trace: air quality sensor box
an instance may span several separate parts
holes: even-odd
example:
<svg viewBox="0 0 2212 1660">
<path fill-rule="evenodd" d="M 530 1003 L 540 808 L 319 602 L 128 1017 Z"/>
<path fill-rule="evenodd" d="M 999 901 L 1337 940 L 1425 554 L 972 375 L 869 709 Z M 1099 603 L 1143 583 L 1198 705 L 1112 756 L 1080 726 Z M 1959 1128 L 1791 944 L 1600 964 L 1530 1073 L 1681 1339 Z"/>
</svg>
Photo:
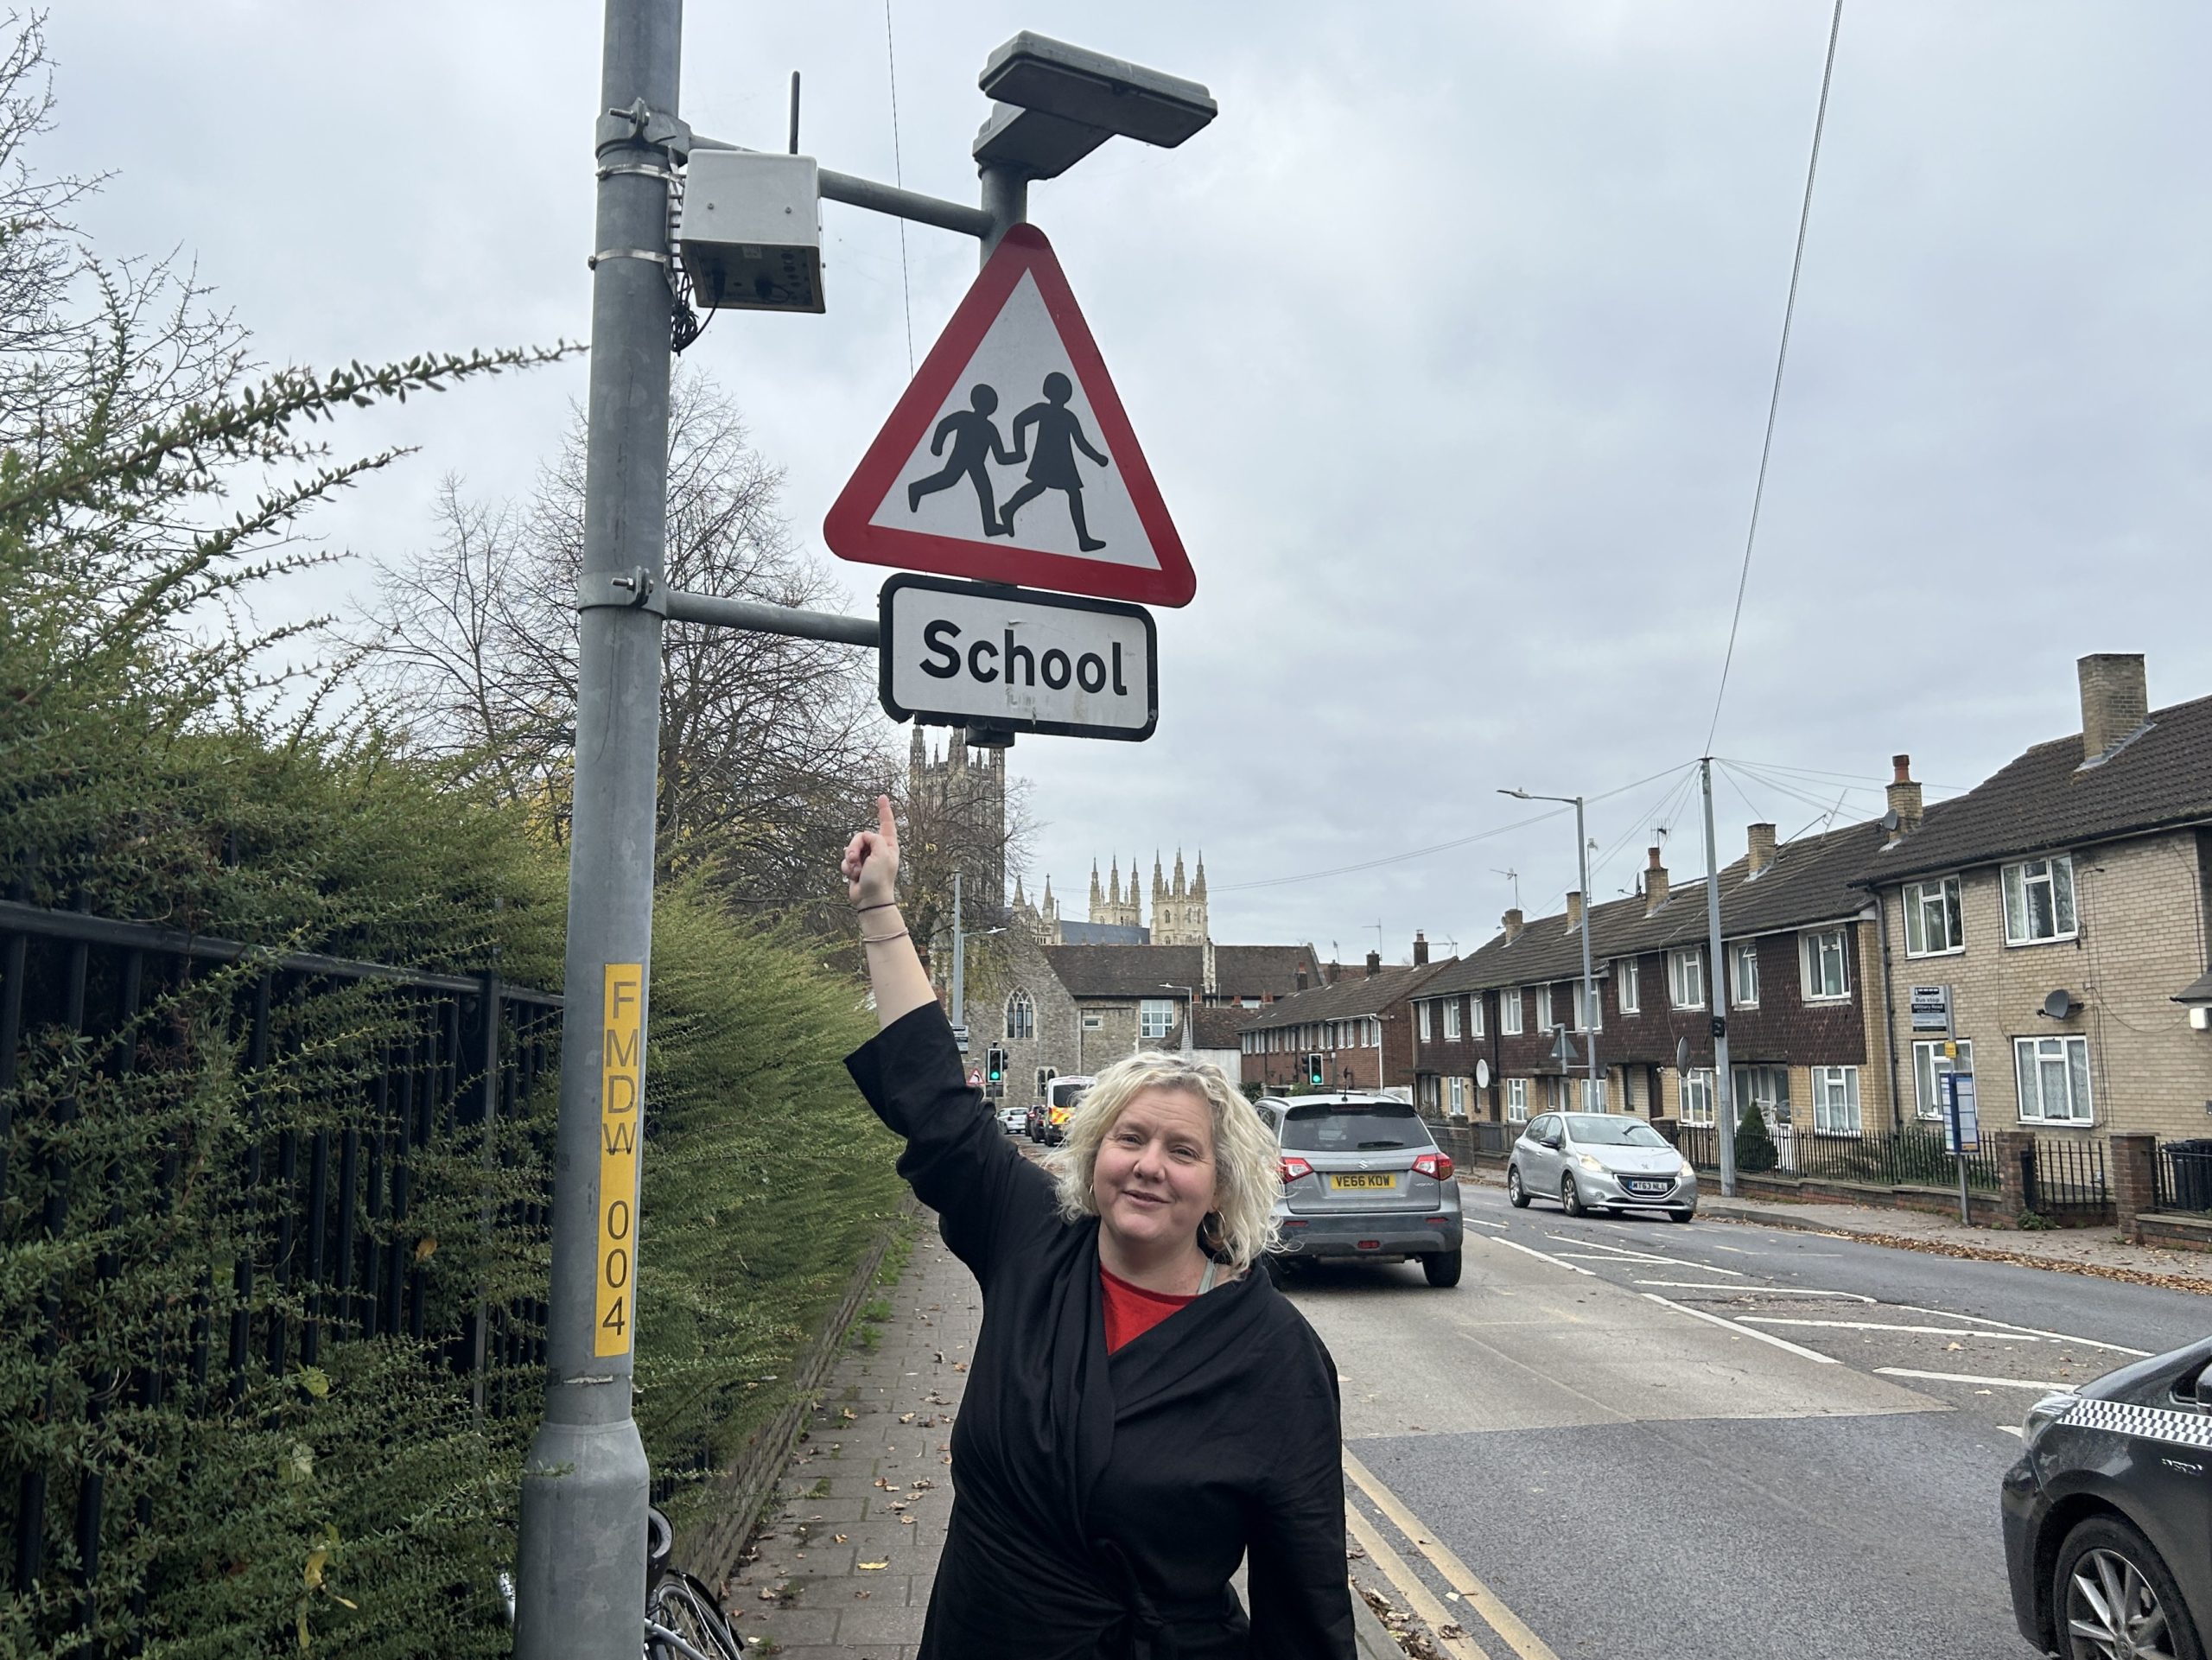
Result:
<svg viewBox="0 0 2212 1660">
<path fill-rule="evenodd" d="M 687 162 L 681 222 L 681 255 L 697 308 L 766 309 L 821 313 L 825 310 L 821 273 L 818 169 L 814 157 L 746 151 L 696 149 Z"/>
</svg>

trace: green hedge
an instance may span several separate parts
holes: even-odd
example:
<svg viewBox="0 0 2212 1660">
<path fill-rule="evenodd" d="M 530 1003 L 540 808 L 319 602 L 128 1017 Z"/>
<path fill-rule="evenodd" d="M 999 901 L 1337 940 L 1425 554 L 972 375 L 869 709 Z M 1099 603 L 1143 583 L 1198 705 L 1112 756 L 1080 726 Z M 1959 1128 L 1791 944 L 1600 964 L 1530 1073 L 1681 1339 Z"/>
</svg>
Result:
<svg viewBox="0 0 2212 1660">
<path fill-rule="evenodd" d="M 92 952 L 85 1038 L 66 1029 L 66 948 L 36 944 L 26 958 L 27 1014 L 0 1155 L 0 1530 L 15 1541 L 28 1484 L 45 1481 L 44 1573 L 0 1600 L 0 1654 L 459 1656 L 505 1651 L 493 1576 L 512 1557 L 520 1462 L 542 1383 L 528 1366 L 496 1368 L 484 1417 L 440 1346 L 486 1284 L 495 1302 L 543 1294 L 546 1243 L 523 1218 L 545 1190 L 550 1076 L 502 1121 L 493 1159 L 464 1130 L 423 1153 L 408 1224 L 378 1236 L 424 1268 L 430 1340 L 334 1340 L 312 1367 L 260 1364 L 270 1314 L 308 1315 L 304 1287 L 280 1297 L 264 1270 L 245 1299 L 232 1290 L 235 1263 L 272 1259 L 270 1173 L 282 1138 L 342 1127 L 411 1014 L 405 995 L 378 984 L 306 983 L 271 1005 L 270 1064 L 245 1065 L 255 965 L 149 976 L 137 1020 L 116 1021 L 119 951 Z M 457 374 L 430 363 L 287 381 L 263 400 L 192 410 L 168 432 L 65 433 L 50 463 L 0 453 L 0 863 L 10 896 L 298 950 L 468 974 L 496 964 L 509 982 L 557 989 L 566 865 L 537 824 L 402 754 L 374 724 L 279 716 L 256 693 L 253 643 L 194 628 L 256 574 L 240 553 L 313 497 L 259 513 L 261 531 L 175 531 L 208 475 L 203 458 L 288 417 Z M 656 933 L 641 1245 L 638 1417 L 677 1513 L 703 1499 L 679 1479 L 710 1466 L 780 1400 L 792 1358 L 897 1200 L 889 1147 L 837 1065 L 870 1025 L 835 949 L 729 916 L 696 884 L 663 894 Z M 87 1582 L 72 1527 L 79 1493 L 102 1484 L 99 1569 Z M 254 1359 L 234 1384 L 224 1359 L 232 1314 L 251 1318 Z"/>
</svg>

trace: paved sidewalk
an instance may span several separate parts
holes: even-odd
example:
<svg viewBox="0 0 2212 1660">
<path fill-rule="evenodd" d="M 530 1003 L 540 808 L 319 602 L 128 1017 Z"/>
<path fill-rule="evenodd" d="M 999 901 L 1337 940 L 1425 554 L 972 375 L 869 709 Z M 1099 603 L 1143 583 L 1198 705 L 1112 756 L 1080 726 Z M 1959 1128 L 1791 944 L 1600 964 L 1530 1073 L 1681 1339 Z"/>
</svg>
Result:
<svg viewBox="0 0 2212 1660">
<path fill-rule="evenodd" d="M 901 1282 L 882 1294 L 888 1318 L 860 1322 L 834 1369 L 781 1485 L 784 1501 L 724 1593 L 723 1603 L 748 1649 L 788 1660 L 911 1660 L 918 1643 L 951 1503 L 949 1443 L 981 1320 L 981 1294 L 971 1275 L 944 1244 L 926 1212 Z M 1362 1660 L 1402 1660 L 1403 1654 L 1367 1606 L 1355 1596 Z"/>
<path fill-rule="evenodd" d="M 1717 1194 L 1717 1177 L 1702 1176 L 1699 1214 L 1709 1218 L 1833 1234 L 1956 1256 L 2012 1262 L 2212 1294 L 2212 1253 L 2136 1245 L 2121 1240 L 2115 1227 L 2024 1231 L 1965 1226 L 1952 1214 L 1822 1202 L 1725 1199 Z M 1463 1180 L 1502 1186 L 1503 1176 L 1461 1167 Z"/>
</svg>

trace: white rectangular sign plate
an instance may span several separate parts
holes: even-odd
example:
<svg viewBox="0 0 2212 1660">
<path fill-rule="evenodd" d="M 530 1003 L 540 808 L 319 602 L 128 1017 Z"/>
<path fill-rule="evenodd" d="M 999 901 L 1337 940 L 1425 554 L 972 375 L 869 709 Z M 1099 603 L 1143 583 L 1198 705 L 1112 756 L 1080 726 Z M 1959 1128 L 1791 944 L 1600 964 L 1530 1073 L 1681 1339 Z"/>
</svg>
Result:
<svg viewBox="0 0 2212 1660">
<path fill-rule="evenodd" d="M 1951 988 L 1948 985 L 1913 985 L 1909 988 L 1909 1006 L 1911 1029 L 1916 1032 L 1932 1031 L 1948 1033 L 1951 1028 Z"/>
<path fill-rule="evenodd" d="M 1019 732 L 1137 741 L 1149 737 L 1158 721 L 1156 633 L 1152 616 L 1140 606 L 903 573 L 885 582 L 880 596 L 880 691 L 881 704 L 893 719 L 967 725 L 988 724 Z"/>
</svg>

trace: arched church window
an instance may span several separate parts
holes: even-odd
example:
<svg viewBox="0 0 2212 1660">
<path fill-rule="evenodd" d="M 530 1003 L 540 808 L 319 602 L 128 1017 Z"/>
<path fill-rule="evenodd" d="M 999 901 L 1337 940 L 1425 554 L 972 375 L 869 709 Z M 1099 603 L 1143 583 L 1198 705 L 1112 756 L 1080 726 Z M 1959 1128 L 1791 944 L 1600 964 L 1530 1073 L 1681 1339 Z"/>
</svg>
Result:
<svg viewBox="0 0 2212 1660">
<path fill-rule="evenodd" d="M 1009 1039 L 1032 1039 L 1034 1035 L 1034 1018 L 1033 1005 L 1027 991 L 1017 991 L 1007 1000 L 1004 1035 Z"/>
</svg>

